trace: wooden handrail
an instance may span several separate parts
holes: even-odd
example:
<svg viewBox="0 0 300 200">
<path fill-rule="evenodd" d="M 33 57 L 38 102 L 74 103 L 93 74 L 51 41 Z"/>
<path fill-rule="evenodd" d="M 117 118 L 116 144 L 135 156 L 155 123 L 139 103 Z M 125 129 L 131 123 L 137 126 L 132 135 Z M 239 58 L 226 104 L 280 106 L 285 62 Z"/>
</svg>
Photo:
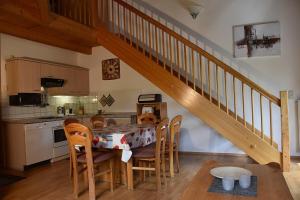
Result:
<svg viewBox="0 0 300 200">
<path fill-rule="evenodd" d="M 179 34 L 169 28 L 152 18 L 142 12 L 134 7 L 121 0 L 114 0 L 112 1 L 116 2 L 124 7 L 142 18 L 155 26 L 173 37 L 200 54 L 205 57 L 210 61 L 211 61 L 221 68 L 226 72 L 230 74 L 262 95 L 266 98 L 268 99 L 278 106 L 280 106 L 280 99 L 273 95 L 269 93 L 261 87 L 251 80 L 232 68 L 214 56 L 204 50 L 197 45 L 193 43 Z"/>
</svg>

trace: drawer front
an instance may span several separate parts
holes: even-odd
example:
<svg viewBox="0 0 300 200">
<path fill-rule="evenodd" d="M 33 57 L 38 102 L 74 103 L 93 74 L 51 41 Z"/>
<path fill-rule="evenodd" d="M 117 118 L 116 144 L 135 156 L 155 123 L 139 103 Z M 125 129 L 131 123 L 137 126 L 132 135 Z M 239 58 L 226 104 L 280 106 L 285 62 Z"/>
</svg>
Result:
<svg viewBox="0 0 300 200">
<path fill-rule="evenodd" d="M 62 146 L 55 148 L 53 148 L 53 158 L 59 157 L 62 156 L 69 154 L 69 150 L 67 145 L 63 146 Z"/>
</svg>

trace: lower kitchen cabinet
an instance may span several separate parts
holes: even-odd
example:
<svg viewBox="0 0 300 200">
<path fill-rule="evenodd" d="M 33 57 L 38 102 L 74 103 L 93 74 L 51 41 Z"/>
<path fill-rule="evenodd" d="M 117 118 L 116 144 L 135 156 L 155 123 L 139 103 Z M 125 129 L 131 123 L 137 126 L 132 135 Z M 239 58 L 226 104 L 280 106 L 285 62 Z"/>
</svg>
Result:
<svg viewBox="0 0 300 200">
<path fill-rule="evenodd" d="M 4 128 L 5 147 L 6 161 L 6 167 L 11 169 L 23 171 L 25 166 L 31 165 L 40 162 L 52 159 L 53 155 L 54 140 L 53 133 L 53 127 L 57 125 L 52 122 L 42 122 L 44 123 L 23 124 L 5 123 Z"/>
</svg>

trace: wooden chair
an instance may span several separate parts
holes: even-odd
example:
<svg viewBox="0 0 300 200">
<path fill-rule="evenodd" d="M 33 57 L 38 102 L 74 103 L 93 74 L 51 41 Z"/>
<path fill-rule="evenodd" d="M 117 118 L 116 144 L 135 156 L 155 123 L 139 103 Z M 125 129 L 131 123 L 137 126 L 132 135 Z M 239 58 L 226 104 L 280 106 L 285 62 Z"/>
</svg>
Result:
<svg viewBox="0 0 300 200">
<path fill-rule="evenodd" d="M 155 115 L 152 113 L 145 113 L 138 116 L 138 124 L 155 124 L 157 123 L 157 119 Z"/>
<path fill-rule="evenodd" d="M 166 146 L 166 153 L 169 159 L 170 175 L 172 177 L 174 177 L 174 155 L 175 153 L 176 168 L 178 173 L 179 171 L 179 155 L 178 155 L 180 136 L 180 131 L 182 119 L 182 116 L 180 115 L 176 115 L 171 121 L 169 127 L 169 140 Z"/>
<path fill-rule="evenodd" d="M 91 117 L 90 121 L 92 125 L 92 126 L 94 129 L 99 128 L 107 127 L 106 126 L 106 122 L 104 118 L 102 116 L 98 115 L 95 115 Z"/>
<path fill-rule="evenodd" d="M 83 172 L 87 172 L 88 179 L 89 195 L 89 199 L 96 199 L 95 190 L 95 177 L 105 174 L 109 173 L 110 177 L 110 188 L 113 192 L 114 182 L 114 172 L 113 168 L 114 162 L 114 154 L 111 152 L 92 152 L 92 145 L 93 135 L 90 129 L 82 124 L 76 123 L 70 123 L 64 127 L 71 150 L 71 154 L 73 170 L 73 184 L 74 194 L 75 198 L 78 198 L 78 175 Z M 106 161 L 109 161 L 109 169 L 101 172 L 94 173 L 94 167 L 98 168 L 100 164 Z M 84 153 L 78 155 L 75 149 L 75 145 L 80 145 L 84 147 Z M 81 163 L 83 167 L 80 170 L 78 163 Z"/>
<path fill-rule="evenodd" d="M 108 118 L 107 123 L 108 128 L 109 126 L 113 126 L 117 125 L 117 123 L 115 119 L 109 119 Z"/>
<path fill-rule="evenodd" d="M 79 120 L 75 118 L 68 118 L 66 119 L 65 119 L 63 124 L 64 126 L 64 127 L 68 125 L 68 124 L 75 123 L 79 123 Z M 72 163 L 71 152 L 71 148 L 69 142 L 68 143 L 69 153 L 70 167 L 70 171 L 69 169 L 70 173 L 70 177 L 74 176 L 73 175 L 73 168 Z M 66 137 L 67 137 L 67 133 L 65 132 Z"/>
<path fill-rule="evenodd" d="M 164 119 L 164 120 L 160 122 L 157 126 L 156 131 L 156 143 L 153 145 L 149 145 L 143 148 L 140 148 L 133 151 L 133 155 L 132 156 L 135 162 L 138 163 L 138 166 L 133 166 L 132 168 L 133 170 L 150 171 L 154 171 L 156 176 L 156 180 L 157 188 L 159 191 L 161 188 L 161 172 L 162 170 L 163 179 L 163 183 L 166 185 L 165 161 L 165 148 L 168 126 L 168 119 Z M 154 167 L 150 167 L 153 165 L 154 163 Z"/>
</svg>

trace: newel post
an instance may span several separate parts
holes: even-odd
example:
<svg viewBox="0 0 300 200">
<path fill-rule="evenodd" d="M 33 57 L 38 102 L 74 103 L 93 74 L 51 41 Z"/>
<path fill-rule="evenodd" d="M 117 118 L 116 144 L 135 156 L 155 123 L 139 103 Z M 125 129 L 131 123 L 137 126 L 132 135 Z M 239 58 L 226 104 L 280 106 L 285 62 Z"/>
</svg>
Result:
<svg viewBox="0 0 300 200">
<path fill-rule="evenodd" d="M 281 138 L 282 154 L 281 163 L 282 171 L 284 172 L 288 172 L 290 169 L 290 147 L 289 130 L 288 111 L 288 91 L 282 91 L 280 92 L 281 106 Z"/>
</svg>

